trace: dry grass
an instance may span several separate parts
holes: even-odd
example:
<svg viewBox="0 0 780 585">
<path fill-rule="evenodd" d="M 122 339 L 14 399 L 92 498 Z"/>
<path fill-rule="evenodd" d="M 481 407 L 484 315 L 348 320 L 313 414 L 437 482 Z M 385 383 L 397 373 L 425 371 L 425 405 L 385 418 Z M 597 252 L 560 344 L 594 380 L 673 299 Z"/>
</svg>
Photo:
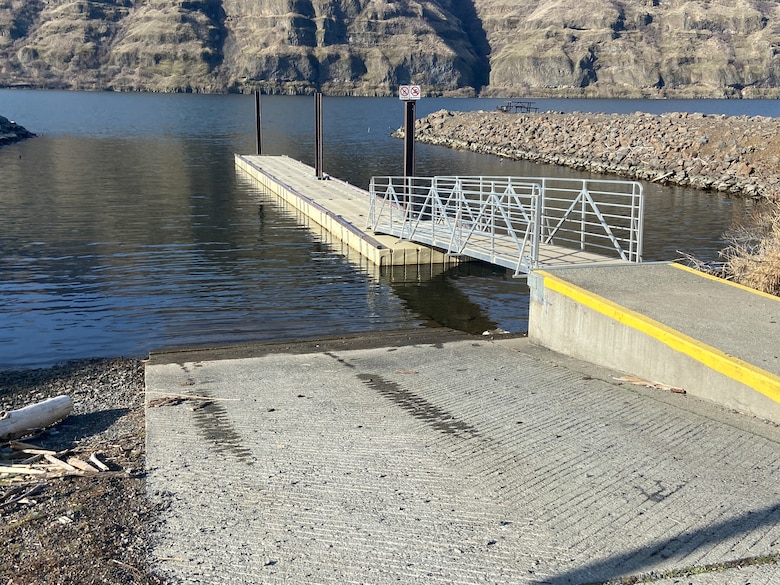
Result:
<svg viewBox="0 0 780 585">
<path fill-rule="evenodd" d="M 726 235 L 729 244 L 720 254 L 723 260 L 722 276 L 738 283 L 772 295 L 780 296 L 780 203 L 774 202 L 763 205 L 744 222 L 731 229 Z"/>
</svg>

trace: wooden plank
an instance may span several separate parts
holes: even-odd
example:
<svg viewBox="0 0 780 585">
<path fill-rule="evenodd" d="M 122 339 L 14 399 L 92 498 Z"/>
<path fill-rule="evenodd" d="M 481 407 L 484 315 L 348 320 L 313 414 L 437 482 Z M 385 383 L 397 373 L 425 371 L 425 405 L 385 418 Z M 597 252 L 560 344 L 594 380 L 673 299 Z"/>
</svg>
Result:
<svg viewBox="0 0 780 585">
<path fill-rule="evenodd" d="M 67 463 L 73 467 L 87 472 L 98 473 L 98 469 L 97 468 L 82 460 L 74 456 L 67 459 Z"/>
<path fill-rule="evenodd" d="M 8 466 L 4 465 L 0 465 L 0 473 L 11 474 L 43 474 L 47 472 L 44 470 L 38 469 L 23 465 L 14 465 Z"/>
<path fill-rule="evenodd" d="M 97 453 L 93 453 L 89 458 L 89 461 L 93 464 L 102 472 L 109 471 L 109 467 L 99 459 Z"/>
<path fill-rule="evenodd" d="M 52 455 L 44 455 L 44 458 L 51 463 L 59 467 L 60 467 L 66 471 L 76 471 L 76 468 L 68 463 Z"/>
</svg>

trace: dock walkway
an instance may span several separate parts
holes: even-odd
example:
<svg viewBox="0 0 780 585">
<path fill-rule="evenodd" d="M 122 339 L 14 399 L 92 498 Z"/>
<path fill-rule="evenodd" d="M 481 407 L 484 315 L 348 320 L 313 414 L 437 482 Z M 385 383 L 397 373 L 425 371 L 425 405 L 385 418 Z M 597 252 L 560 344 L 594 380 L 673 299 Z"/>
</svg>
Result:
<svg viewBox="0 0 780 585">
<path fill-rule="evenodd" d="M 369 192 L 337 179 L 319 180 L 313 168 L 289 157 L 236 155 L 236 166 L 290 206 L 302 212 L 307 219 L 323 227 L 333 237 L 377 265 L 450 264 L 465 260 L 481 260 L 512 270 L 518 277 L 540 266 L 622 264 L 638 261 L 641 257 L 641 189 L 636 182 L 556 180 L 562 185 L 553 186 L 555 180 L 547 178 L 487 177 L 373 177 Z M 429 214 L 415 214 L 411 209 L 415 206 L 431 210 Z M 406 204 L 403 197 L 420 203 Z M 597 196 L 605 197 L 608 201 L 596 201 Z"/>
<path fill-rule="evenodd" d="M 440 264 L 457 264 L 459 259 L 421 244 L 400 240 L 394 236 L 369 233 L 366 229 L 369 206 L 368 192 L 336 178 L 318 179 L 313 168 L 292 158 L 284 156 L 267 156 L 235 155 L 236 166 L 258 183 L 268 192 L 277 196 L 289 206 L 299 211 L 309 220 L 324 228 L 330 235 L 377 266 L 390 266 Z"/>
</svg>

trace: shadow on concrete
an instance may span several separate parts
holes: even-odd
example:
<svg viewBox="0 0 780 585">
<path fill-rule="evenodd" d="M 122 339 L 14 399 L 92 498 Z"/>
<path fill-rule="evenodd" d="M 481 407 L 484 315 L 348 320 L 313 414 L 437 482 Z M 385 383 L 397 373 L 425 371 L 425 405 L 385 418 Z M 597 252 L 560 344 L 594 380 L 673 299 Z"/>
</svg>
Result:
<svg viewBox="0 0 780 585">
<path fill-rule="evenodd" d="M 723 542 L 745 536 L 749 533 L 778 525 L 780 521 L 780 504 L 776 504 L 700 529 L 687 531 L 651 546 L 630 549 L 623 554 L 601 559 L 545 580 L 534 582 L 540 585 L 600 585 L 617 578 L 639 575 L 660 561 L 671 558 L 684 558 L 703 547 L 712 547 Z"/>
</svg>

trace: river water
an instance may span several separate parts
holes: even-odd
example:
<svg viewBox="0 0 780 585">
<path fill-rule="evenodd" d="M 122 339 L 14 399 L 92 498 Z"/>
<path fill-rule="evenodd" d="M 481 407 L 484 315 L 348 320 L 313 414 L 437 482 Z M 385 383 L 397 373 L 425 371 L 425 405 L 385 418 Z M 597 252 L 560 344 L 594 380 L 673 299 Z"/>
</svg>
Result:
<svg viewBox="0 0 780 585">
<path fill-rule="evenodd" d="M 478 264 L 442 270 L 369 273 L 335 251 L 234 169 L 233 154 L 255 152 L 254 99 L 246 95 L 172 95 L 0 90 L 0 113 L 38 134 L 37 138 L 0 148 L 0 369 L 44 367 L 67 359 L 116 356 L 143 357 L 152 349 L 314 337 L 443 325 L 475 333 L 496 328 L 518 333 L 527 329 L 528 293 L 525 283 L 511 278 L 502 270 Z M 403 143 L 388 135 L 403 124 L 403 104 L 392 98 L 324 98 L 324 172 L 366 188 L 372 175 L 398 175 L 403 170 Z M 646 185 L 645 260 L 670 260 L 679 257 L 678 249 L 708 260 L 717 258 L 722 232 L 746 212 L 746 201 L 693 190 Z M 285 154 L 313 165 L 314 103 L 311 97 L 263 96 L 263 154 Z M 709 113 L 780 115 L 780 106 L 773 101 L 536 100 L 541 110 L 629 112 L 698 111 Z M 571 170 L 417 145 L 416 174 L 582 176 Z M 504 100 L 425 98 L 418 103 L 418 117 L 443 108 L 455 110 L 493 109 Z"/>
</svg>

